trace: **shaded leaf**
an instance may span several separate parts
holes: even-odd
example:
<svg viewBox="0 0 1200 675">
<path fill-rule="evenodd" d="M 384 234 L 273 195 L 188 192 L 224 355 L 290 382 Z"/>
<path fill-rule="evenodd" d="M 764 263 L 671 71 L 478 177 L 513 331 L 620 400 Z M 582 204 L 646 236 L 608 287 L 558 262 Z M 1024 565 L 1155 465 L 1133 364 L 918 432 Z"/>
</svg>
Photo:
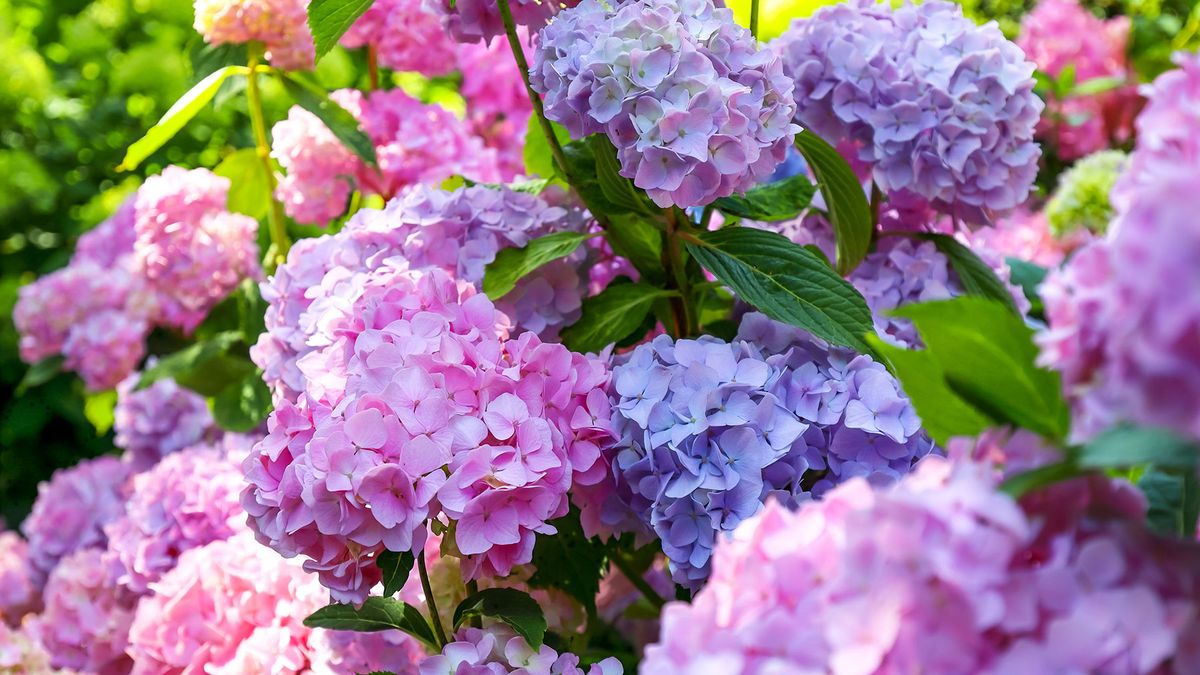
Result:
<svg viewBox="0 0 1200 675">
<path fill-rule="evenodd" d="M 825 200 L 830 221 L 835 232 L 837 251 L 837 270 L 844 275 L 852 271 L 867 254 L 870 247 L 874 226 L 871 209 L 861 185 L 850 166 L 835 148 L 807 129 L 796 135 L 795 145 L 804 157 L 817 181 L 817 186 Z"/>
<path fill-rule="evenodd" d="M 1007 257 L 1006 262 L 1010 270 L 1010 282 L 1020 287 L 1031 305 L 1030 315 L 1041 316 L 1044 312 L 1044 306 L 1040 296 L 1039 287 L 1049 272 L 1046 268 L 1036 264 L 1013 257 Z"/>
<path fill-rule="evenodd" d="M 1135 483 L 1145 496 L 1148 504 L 1147 523 L 1150 528 L 1159 534 L 1194 539 L 1197 531 L 1197 518 L 1200 513 L 1200 486 L 1194 472 L 1188 470 L 1172 472 L 1150 466 Z"/>
<path fill-rule="evenodd" d="M 357 119 L 329 97 L 323 88 L 309 77 L 297 72 L 282 73 L 281 80 L 286 90 L 297 104 L 317 117 L 343 145 L 349 149 L 363 161 L 373 167 L 378 166 L 374 145 L 371 140 L 361 128 Z"/>
<path fill-rule="evenodd" d="M 1000 485 L 1000 490 L 1015 499 L 1019 498 L 1028 493 L 1041 488 L 1079 475 L 1081 469 L 1071 461 L 1063 461 L 1016 474 L 1009 477 Z"/>
<path fill-rule="evenodd" d="M 1200 451 L 1194 443 L 1167 429 L 1154 427 L 1117 426 L 1101 434 L 1083 445 L 1078 454 L 1077 461 L 1082 467 L 1104 469 L 1132 467 L 1147 464 L 1152 464 L 1161 468 L 1178 469 L 1194 469 L 1200 456 Z"/>
<path fill-rule="evenodd" d="M 655 284 L 660 284 L 665 276 L 662 264 L 662 232 L 644 217 L 625 214 L 610 217 L 609 226 L 605 233 L 606 240 L 616 254 L 627 259 L 637 269 L 643 280 Z"/>
<path fill-rule="evenodd" d="M 214 420 L 218 426 L 225 430 L 240 433 L 250 432 L 263 423 L 273 408 L 271 393 L 262 379 L 261 371 L 256 369 L 220 391 L 212 400 L 211 408 Z"/>
<path fill-rule="evenodd" d="M 1004 304 L 1015 313 L 1019 312 L 1008 288 L 991 267 L 966 246 L 953 237 L 946 234 L 922 233 L 915 236 L 920 239 L 933 242 L 939 251 L 946 256 L 967 294 L 995 300 Z"/>
<path fill-rule="evenodd" d="M 586 608 L 595 610 L 595 600 L 607 560 L 606 545 L 595 538 L 589 538 L 584 534 L 576 507 L 572 507 L 568 515 L 550 522 L 557 531 L 556 535 L 537 537 L 532 560 L 535 571 L 528 581 L 529 585 L 536 588 L 552 588 L 561 590 L 580 602 Z"/>
<path fill-rule="evenodd" d="M 650 212 L 642 195 L 628 179 L 620 175 L 620 166 L 615 149 L 604 134 L 595 134 L 586 138 L 595 162 L 597 181 L 601 191 L 609 202 L 621 210 L 636 213 Z"/>
<path fill-rule="evenodd" d="M 809 205 L 817 189 L 804 175 L 797 175 L 783 180 L 756 187 L 743 194 L 718 199 L 713 205 L 724 214 L 757 221 L 772 222 L 794 219 Z"/>
<path fill-rule="evenodd" d="M 520 248 L 505 248 L 500 250 L 493 261 L 486 266 L 481 289 L 494 301 L 501 298 L 513 289 L 518 281 L 544 264 L 571 254 L 586 240 L 595 235 L 591 233 L 564 231 L 537 238 Z"/>
<path fill-rule="evenodd" d="M 159 379 L 171 378 L 180 384 L 206 396 L 215 396 L 235 380 L 247 375 L 246 369 L 232 377 L 228 375 L 235 367 L 225 361 L 233 361 L 225 356 L 230 347 L 242 340 L 241 331 L 225 331 L 162 358 L 153 366 L 145 370 L 140 377 L 137 388 L 143 389 Z M 251 372 L 254 367 L 247 361 L 243 361 Z"/>
<path fill-rule="evenodd" d="M 376 563 L 382 574 L 383 592 L 385 597 L 390 597 L 399 592 L 406 583 L 415 564 L 415 556 L 409 551 L 400 553 L 384 550 L 377 556 Z"/>
<path fill-rule="evenodd" d="M 674 293 L 645 283 L 611 284 L 600 293 L 584 300 L 580 319 L 560 333 L 562 342 L 576 352 L 598 352 L 610 344 L 619 342 L 630 335 L 642 325 L 655 300 Z"/>
<path fill-rule="evenodd" d="M 454 612 L 453 623 L 456 629 L 467 619 L 476 615 L 498 619 L 511 627 L 536 651 L 542 646 L 547 628 L 547 623 L 541 608 L 529 594 L 513 588 L 490 588 L 478 592 L 461 602 Z"/>
<path fill-rule="evenodd" d="M 46 383 L 62 372 L 65 359 L 62 355 L 54 355 L 41 360 L 31 365 L 26 371 L 22 379 L 15 390 L 17 395 L 22 395 L 30 389 Z"/>
<path fill-rule="evenodd" d="M 315 48 L 315 59 L 318 61 L 330 51 L 340 40 L 344 34 L 365 11 L 373 4 L 373 0 L 310 0 L 307 11 L 307 21 L 312 34 Z"/>
</svg>

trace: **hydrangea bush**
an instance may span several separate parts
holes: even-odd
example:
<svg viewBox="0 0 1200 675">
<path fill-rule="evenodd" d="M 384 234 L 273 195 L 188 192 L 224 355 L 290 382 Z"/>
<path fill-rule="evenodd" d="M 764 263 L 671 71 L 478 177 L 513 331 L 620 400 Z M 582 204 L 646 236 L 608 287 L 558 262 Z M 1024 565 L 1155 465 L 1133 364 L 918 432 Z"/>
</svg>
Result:
<svg viewBox="0 0 1200 675">
<path fill-rule="evenodd" d="M 1046 0 L 1025 18 L 1017 43 L 945 2 L 831 4 L 764 43 L 755 1 L 741 15 L 713 0 L 374 0 L 196 0 L 195 86 L 127 154 L 121 168 L 149 172 L 110 217 L 80 237 L 60 268 L 22 286 L 13 313 L 21 357 L 30 364 L 21 392 L 57 376 L 86 394 L 85 418 L 114 441 L 112 451 L 53 474 L 17 531 L 0 531 L 0 673 L 394 675 L 616 675 L 620 673 L 1189 673 L 1200 669 L 1200 557 L 1193 495 L 1200 458 L 1200 277 L 1191 199 L 1200 187 L 1200 59 L 1189 53 L 1135 97 L 1126 18 L 1101 19 L 1068 0 Z M 208 104 L 247 112 L 249 127 L 219 130 L 229 144 L 213 167 L 162 165 L 173 135 Z"/>
</svg>

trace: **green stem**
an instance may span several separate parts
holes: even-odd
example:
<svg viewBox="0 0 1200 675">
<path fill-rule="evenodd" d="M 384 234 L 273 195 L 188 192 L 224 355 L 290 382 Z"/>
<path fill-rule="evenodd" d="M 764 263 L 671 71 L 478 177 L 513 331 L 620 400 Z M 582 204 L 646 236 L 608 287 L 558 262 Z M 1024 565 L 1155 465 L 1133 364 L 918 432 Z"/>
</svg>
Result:
<svg viewBox="0 0 1200 675">
<path fill-rule="evenodd" d="M 539 124 L 541 128 L 559 170 L 569 183 L 573 183 L 570 176 L 564 151 L 556 136 L 549 120 L 546 118 L 541 98 L 533 88 L 529 76 L 529 66 L 518 36 L 508 0 L 498 0 L 498 4 L 507 37 L 509 43 Z"/>
<path fill-rule="evenodd" d="M 367 59 L 369 82 L 369 86 L 372 91 L 378 90 L 380 85 L 377 48 L 374 44 L 369 44 L 367 48 Z"/>
<path fill-rule="evenodd" d="M 683 242 L 679 234 L 683 227 L 681 223 L 686 221 L 686 214 L 677 208 L 673 208 L 667 212 L 667 227 L 664 253 L 667 269 L 672 275 L 675 288 L 680 292 L 680 296 L 672 297 L 670 302 L 678 329 L 676 337 L 679 338 L 694 335 L 699 332 L 690 304 L 691 294 L 683 258 Z"/>
<path fill-rule="evenodd" d="M 290 247 L 282 206 L 275 198 L 276 179 L 270 157 L 270 149 L 258 80 L 258 68 L 262 55 L 262 46 L 253 44 L 249 50 L 247 82 L 247 95 L 249 112 L 256 144 L 256 153 L 263 165 L 268 191 L 268 224 L 270 237 L 274 248 L 274 260 L 265 261 L 271 269 L 283 262 Z"/>
<path fill-rule="evenodd" d="M 642 574 L 638 574 L 622 553 L 617 553 L 612 556 L 611 560 L 617 568 L 642 594 L 655 608 L 661 609 L 666 602 L 662 597 L 644 578 Z"/>
<path fill-rule="evenodd" d="M 759 10 L 760 0 L 751 0 L 750 30 L 753 36 L 757 39 L 759 26 Z"/>
<path fill-rule="evenodd" d="M 439 642 L 438 646 L 443 647 L 447 644 L 447 640 L 431 586 L 423 552 L 418 552 L 416 556 L 418 571 L 434 631 Z"/>
</svg>

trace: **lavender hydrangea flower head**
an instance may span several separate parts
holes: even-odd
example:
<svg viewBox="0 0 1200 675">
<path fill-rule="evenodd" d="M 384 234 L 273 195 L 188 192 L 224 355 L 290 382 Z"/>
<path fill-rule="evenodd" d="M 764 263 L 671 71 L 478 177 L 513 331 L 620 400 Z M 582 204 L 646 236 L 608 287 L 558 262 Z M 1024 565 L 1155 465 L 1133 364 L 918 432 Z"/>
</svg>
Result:
<svg viewBox="0 0 1200 675">
<path fill-rule="evenodd" d="M 431 77 L 449 74 L 455 67 L 455 44 L 446 34 L 437 15 L 424 7 L 422 0 L 376 0 L 343 35 L 340 44 L 350 48 L 370 47 L 374 49 L 380 66 L 398 71 L 413 71 Z"/>
<path fill-rule="evenodd" d="M 564 11 L 541 32 L 530 75 L 533 87 L 544 96 L 547 117 L 565 126 L 574 138 L 603 132 L 617 149 L 622 174 L 644 189 L 659 206 L 695 207 L 749 188 L 772 173 L 785 158 L 797 128 L 790 120 L 795 112 L 790 81 L 784 74 L 780 58 L 759 48 L 749 32 L 734 23 L 731 11 L 706 0 L 629 0 L 609 3 L 585 0 L 576 7 Z"/>
<path fill-rule="evenodd" d="M 497 0 L 424 0 L 426 9 L 440 16 L 444 27 L 454 39 L 464 43 L 470 43 L 482 41 L 491 42 L 496 36 L 504 36 L 505 30 Z M 528 27 L 532 33 L 546 24 L 561 8 L 573 6 L 579 0 L 508 0 L 515 25 Z"/>
<path fill-rule="evenodd" d="M 141 374 L 135 373 L 120 383 L 114 414 L 115 445 L 125 451 L 125 458 L 136 472 L 146 470 L 167 455 L 200 442 L 214 429 L 212 416 L 203 397 L 180 386 L 170 378 L 158 380 L 145 389 L 135 389 Z"/>
<path fill-rule="evenodd" d="M 459 632 L 454 641 L 446 645 L 442 653 L 428 657 L 419 664 L 420 675 L 442 675 L 446 673 L 461 675 L 620 675 L 625 672 L 616 657 L 609 657 L 585 669 L 579 665 L 579 657 L 570 653 L 559 653 L 544 643 L 538 650 L 533 650 L 524 639 L 506 626 L 498 624 L 484 628 L 467 628 Z"/>
<path fill-rule="evenodd" d="M 736 341 L 729 343 L 710 337 L 674 341 L 662 335 L 634 350 L 626 362 L 614 368 L 613 427 L 619 438 L 612 453 L 616 489 L 601 519 L 619 529 L 649 528 L 661 538 L 676 582 L 698 589 L 711 573 L 711 557 L 716 538 L 756 514 L 770 494 L 793 506 L 823 493 L 843 479 L 865 475 L 877 482 L 891 481 L 906 473 L 914 459 L 930 451 L 912 406 L 882 365 L 846 350 L 832 348 L 801 331 L 774 322 L 757 313 L 745 316 Z"/>
<path fill-rule="evenodd" d="M 985 223 L 1023 203 L 1033 185 L 1040 151 L 1033 139 L 1043 104 L 1033 93 L 1035 65 L 991 23 L 980 26 L 964 17 L 959 6 L 938 1 L 892 7 L 869 0 L 858 0 L 819 9 L 811 18 L 796 20 L 791 29 L 772 44 L 783 58 L 785 72 L 795 80 L 796 121 L 834 144 L 847 140 L 858 143 L 861 160 L 872 166 L 874 180 L 886 193 L 907 190 L 928 200 L 933 207 L 965 222 Z"/>
</svg>

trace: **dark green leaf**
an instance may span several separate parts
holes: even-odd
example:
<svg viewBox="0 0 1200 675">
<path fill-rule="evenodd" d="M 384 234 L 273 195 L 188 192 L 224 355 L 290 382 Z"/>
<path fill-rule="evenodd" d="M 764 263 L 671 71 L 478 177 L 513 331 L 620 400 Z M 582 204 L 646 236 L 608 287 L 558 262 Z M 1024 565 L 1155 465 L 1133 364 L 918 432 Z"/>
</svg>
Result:
<svg viewBox="0 0 1200 675">
<path fill-rule="evenodd" d="M 541 647 L 547 628 L 547 623 L 541 608 L 529 594 L 513 588 L 489 588 L 481 591 L 469 597 L 459 604 L 454 613 L 453 624 L 456 629 L 469 617 L 477 615 L 499 619 L 514 629 L 529 645 L 535 651 Z"/>
<path fill-rule="evenodd" d="M 261 371 L 254 370 L 221 391 L 213 398 L 211 407 L 214 420 L 218 426 L 225 430 L 240 433 L 250 432 L 261 424 L 267 418 L 273 407 L 270 391 L 262 380 Z"/>
<path fill-rule="evenodd" d="M 1029 429 L 1053 441 L 1063 441 L 1069 428 L 1069 411 L 1062 394 L 1059 373 L 1035 366 L 1038 350 L 1033 341 L 1033 331 L 1003 304 L 972 296 L 962 296 L 951 300 L 908 305 L 893 311 L 895 315 L 913 319 L 930 353 L 942 370 L 948 386 L 969 405 L 995 421 Z"/>
<path fill-rule="evenodd" d="M 968 404 L 951 389 L 937 360 L 927 351 L 906 349 L 887 343 L 873 333 L 866 338 L 901 383 L 922 421 L 923 428 L 938 445 L 944 447 L 949 439 L 958 436 L 976 436 L 996 423 Z"/>
<path fill-rule="evenodd" d="M 531 241 L 524 247 L 500 249 L 493 261 L 486 266 L 482 286 L 483 291 L 493 300 L 498 300 L 512 290 L 518 281 L 544 264 L 571 254 L 586 240 L 595 235 L 584 232 L 563 231 L 547 235 Z"/>
<path fill-rule="evenodd" d="M 62 372 L 65 359 L 62 355 L 54 355 L 41 360 L 29 367 L 16 389 L 16 395 L 22 395 L 30 389 L 46 383 Z"/>
<path fill-rule="evenodd" d="M 1010 476 L 999 486 L 1002 491 L 1015 499 L 1040 488 L 1074 477 L 1080 473 L 1079 467 L 1069 460 L 1044 466 Z"/>
<path fill-rule="evenodd" d="M 669 291 L 641 282 L 611 285 L 598 294 L 584 300 L 580 319 L 561 332 L 562 342 L 576 352 L 597 352 L 610 344 L 617 343 L 630 335 L 641 326 L 653 303 L 656 299 L 670 295 Z"/>
<path fill-rule="evenodd" d="M 160 379 L 171 378 L 187 388 L 188 383 L 201 388 L 196 391 L 207 396 L 215 396 L 235 380 L 245 376 L 245 371 L 238 373 L 236 377 L 228 377 L 232 368 L 226 361 L 230 359 L 225 355 L 230 347 L 242 340 L 241 331 L 227 331 L 191 345 L 179 351 L 159 359 L 157 363 L 143 372 L 138 383 L 139 390 Z M 254 370 L 251 364 L 248 370 Z M 214 369 L 222 372 L 213 373 Z"/>
<path fill-rule="evenodd" d="M 664 278 L 664 271 L 662 265 L 662 232 L 644 217 L 629 215 L 615 215 L 610 218 L 608 229 L 605 234 L 607 241 L 616 254 L 629 260 L 638 271 L 643 280 L 656 284 L 661 283 Z"/>
<path fill-rule="evenodd" d="M 540 125 L 535 117 L 535 111 L 528 122 L 523 154 L 526 176 L 536 176 L 547 179 L 562 179 L 555 164 L 552 152 Z M 566 129 L 555 123 L 550 122 L 556 137 L 562 145 L 570 142 L 570 136 Z"/>
<path fill-rule="evenodd" d="M 228 155 L 212 170 L 216 174 L 230 179 L 231 183 L 228 195 L 227 206 L 230 211 L 244 214 L 256 219 L 263 219 L 267 214 L 272 196 L 265 167 L 254 148 L 242 148 Z"/>
<path fill-rule="evenodd" d="M 377 160 L 374 146 L 371 140 L 362 130 L 356 118 L 330 98 L 319 84 L 297 72 L 284 73 L 281 79 L 286 90 L 300 106 L 314 115 L 338 138 L 340 142 L 370 166 L 377 166 Z"/>
<path fill-rule="evenodd" d="M 790 220 L 798 216 L 810 203 L 817 189 L 804 175 L 797 175 L 783 180 L 753 188 L 741 196 L 737 195 L 716 200 L 715 205 L 723 214 L 759 221 L 770 222 Z"/>
<path fill-rule="evenodd" d="M 556 535 L 537 537 L 533 554 L 533 566 L 535 571 L 527 583 L 534 588 L 552 588 L 561 590 L 580 602 L 586 608 L 595 609 L 595 599 L 607 559 L 606 546 L 597 539 L 586 537 L 580 524 L 578 508 L 573 507 L 568 515 L 550 522 L 557 531 Z"/>
<path fill-rule="evenodd" d="M 195 85 L 171 106 L 163 116 L 141 139 L 130 145 L 118 170 L 127 171 L 134 169 L 143 161 L 161 147 L 181 129 L 206 105 L 210 102 L 223 82 L 232 75 L 248 73 L 248 69 L 243 66 L 227 66 L 213 72 Z"/>
<path fill-rule="evenodd" d="M 1085 468 L 1124 468 L 1147 464 L 1170 469 L 1194 469 L 1200 456 L 1200 451 L 1195 444 L 1167 429 L 1152 427 L 1116 426 L 1084 444 L 1079 453 L 1078 463 Z"/>
<path fill-rule="evenodd" d="M 607 137 L 601 134 L 595 134 L 587 138 L 595 163 L 597 179 L 600 189 L 608 201 L 619 209 L 633 213 L 651 213 L 640 193 L 628 179 L 620 175 L 620 166 L 615 149 Z"/>
<path fill-rule="evenodd" d="M 441 650 L 436 645 L 437 641 L 430 626 L 417 608 L 392 598 L 368 597 L 360 608 L 347 604 L 333 603 L 318 610 L 305 619 L 304 623 L 307 627 L 362 632 L 373 632 L 396 629 L 406 632 L 432 648 L 435 652 Z"/>
<path fill-rule="evenodd" d="M 1187 470 L 1172 472 L 1153 467 L 1149 467 L 1136 483 L 1145 496 L 1148 504 L 1147 523 L 1152 530 L 1164 535 L 1194 539 L 1197 531 L 1197 518 L 1200 513 L 1200 488 L 1194 471 Z"/>
<path fill-rule="evenodd" d="M 852 271 L 867 254 L 870 247 L 874 225 L 869 204 L 862 187 L 850 166 L 835 148 L 810 131 L 802 131 L 796 138 L 795 144 L 807 162 L 817 181 L 817 186 L 825 200 L 830 221 L 835 231 L 837 250 L 837 270 L 844 275 Z"/>
<path fill-rule="evenodd" d="M 1008 288 L 1000 279 L 992 268 L 967 247 L 950 235 L 931 233 L 921 233 L 918 238 L 933 242 L 939 251 L 947 257 L 967 294 L 995 300 L 1004 304 L 1015 313 L 1019 312 Z"/>
<path fill-rule="evenodd" d="M 376 564 L 382 573 L 383 591 L 385 597 L 391 597 L 400 591 L 407 582 L 415 562 L 415 556 L 410 552 L 399 553 L 386 550 L 377 555 Z"/>
<path fill-rule="evenodd" d="M 744 227 L 732 227 L 700 234 L 697 243 L 688 243 L 687 248 L 700 264 L 728 286 L 741 298 L 774 319 L 800 327 L 827 341 L 866 353 L 872 351 L 862 337 L 873 330 L 872 316 L 861 294 L 817 256 L 776 233 Z"/>
<path fill-rule="evenodd" d="M 372 4 L 374 0 L 311 0 L 308 6 L 308 24 L 312 34 L 315 48 L 315 56 L 318 61 L 332 49 L 351 26 Z"/>
<path fill-rule="evenodd" d="M 1044 313 L 1044 307 L 1040 295 L 1039 288 L 1048 273 L 1047 269 L 1036 264 L 1013 257 L 1007 257 L 1006 262 L 1010 270 L 1010 279 L 1012 283 L 1020 287 L 1031 304 L 1030 315 L 1040 316 Z"/>
</svg>

